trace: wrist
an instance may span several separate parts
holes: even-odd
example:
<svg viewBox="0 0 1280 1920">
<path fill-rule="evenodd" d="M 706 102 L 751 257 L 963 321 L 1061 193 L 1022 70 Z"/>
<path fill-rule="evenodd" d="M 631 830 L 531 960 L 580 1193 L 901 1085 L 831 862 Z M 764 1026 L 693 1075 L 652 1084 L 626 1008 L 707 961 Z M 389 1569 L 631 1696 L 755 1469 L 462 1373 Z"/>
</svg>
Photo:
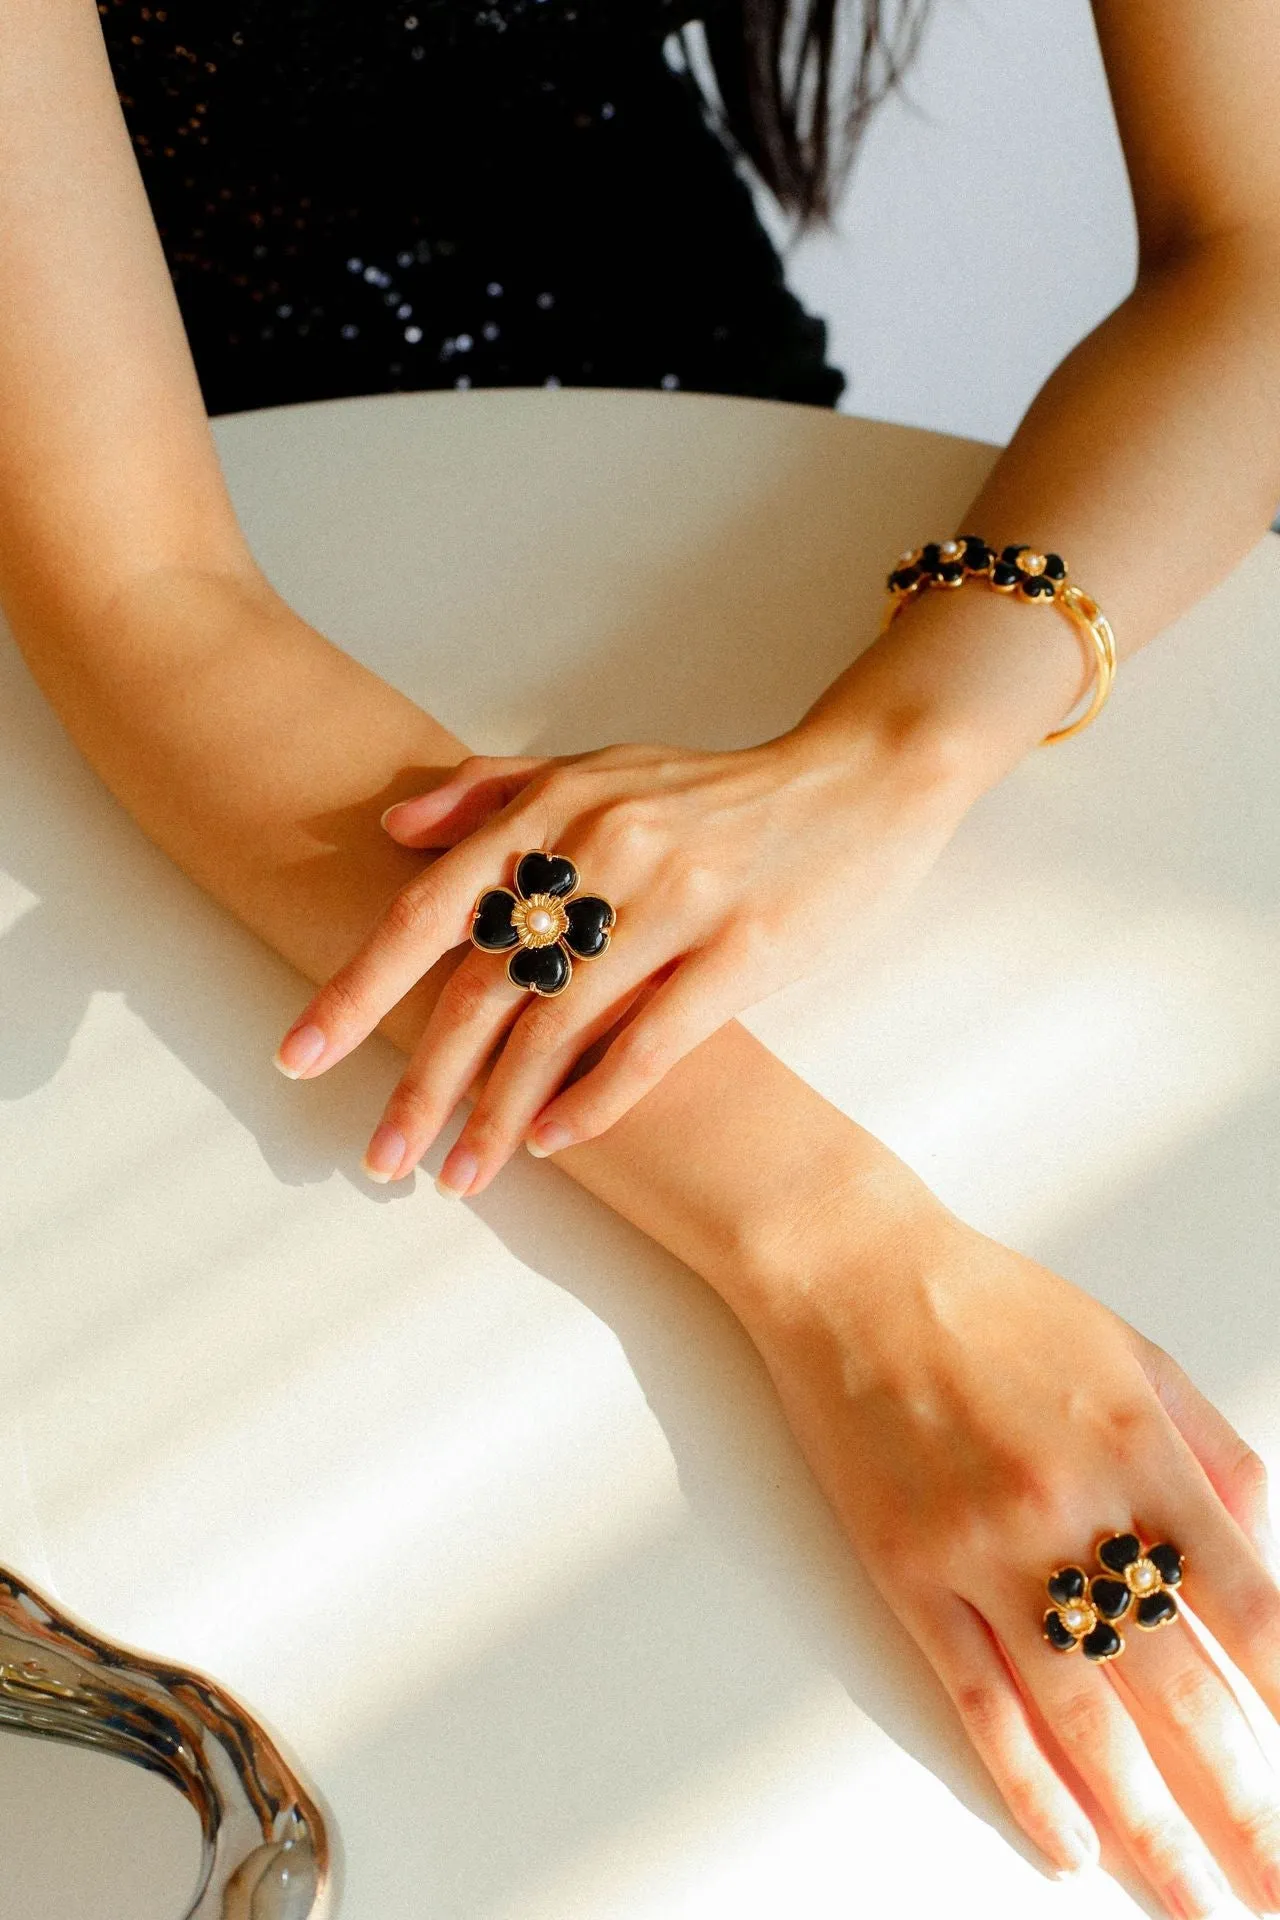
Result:
<svg viewBox="0 0 1280 1920">
<path fill-rule="evenodd" d="M 814 758 L 838 759 L 869 737 L 879 742 L 917 781 L 954 795 L 963 809 L 996 784 L 1061 721 L 1088 687 L 1093 669 L 1070 622 L 1051 606 L 1027 606 L 974 586 L 951 592 L 927 591 L 903 609 L 891 626 L 865 649 L 800 721 L 795 733 Z"/>
<path fill-rule="evenodd" d="M 822 1316 L 824 1302 L 839 1294 L 856 1298 L 871 1320 L 881 1311 L 881 1302 L 914 1272 L 940 1234 L 959 1224 L 919 1177 L 878 1140 L 844 1117 L 834 1126 L 828 1113 L 825 1124 L 792 1152 L 756 1172 L 751 1189 L 705 1246 L 697 1269 L 751 1331 L 776 1329 Z"/>
</svg>

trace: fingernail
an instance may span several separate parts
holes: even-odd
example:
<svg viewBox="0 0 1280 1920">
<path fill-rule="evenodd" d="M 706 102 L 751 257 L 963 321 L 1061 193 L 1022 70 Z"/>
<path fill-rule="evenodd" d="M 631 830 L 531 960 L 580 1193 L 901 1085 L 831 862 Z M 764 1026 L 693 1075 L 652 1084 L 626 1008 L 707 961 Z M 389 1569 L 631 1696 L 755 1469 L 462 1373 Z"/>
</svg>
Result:
<svg viewBox="0 0 1280 1920">
<path fill-rule="evenodd" d="M 1191 1861 L 1184 1866 L 1179 1881 L 1173 1890 L 1175 1904 L 1183 1920 L 1208 1920 L 1231 1898 L 1229 1886 L 1210 1862 Z"/>
<path fill-rule="evenodd" d="M 286 1077 L 297 1079 L 323 1054 L 327 1043 L 325 1034 L 316 1026 L 308 1024 L 297 1028 L 286 1035 L 274 1057 L 274 1064 Z"/>
<path fill-rule="evenodd" d="M 1267 1911 L 1280 1913 L 1280 1864 L 1274 1864 L 1267 1867 L 1263 1874 L 1262 1882 L 1267 1904 Z"/>
<path fill-rule="evenodd" d="M 478 1173 L 478 1161 L 473 1153 L 455 1146 L 446 1158 L 436 1181 L 437 1190 L 446 1197 L 458 1198 L 468 1190 Z"/>
<path fill-rule="evenodd" d="M 1096 1865 L 1099 1857 L 1096 1839 L 1082 1831 L 1069 1829 L 1060 1831 L 1058 1838 L 1058 1878 L 1063 1879 L 1074 1879 L 1086 1870 Z"/>
<path fill-rule="evenodd" d="M 385 1123 L 380 1123 L 372 1136 L 362 1161 L 363 1169 L 369 1177 L 379 1183 L 388 1183 L 399 1170 L 407 1148 L 407 1142 L 401 1132 Z"/>
<path fill-rule="evenodd" d="M 525 1143 L 528 1152 L 535 1158 L 546 1157 L 562 1150 L 572 1144 L 572 1136 L 564 1127 L 554 1123 L 550 1123 L 536 1127 Z"/>
</svg>

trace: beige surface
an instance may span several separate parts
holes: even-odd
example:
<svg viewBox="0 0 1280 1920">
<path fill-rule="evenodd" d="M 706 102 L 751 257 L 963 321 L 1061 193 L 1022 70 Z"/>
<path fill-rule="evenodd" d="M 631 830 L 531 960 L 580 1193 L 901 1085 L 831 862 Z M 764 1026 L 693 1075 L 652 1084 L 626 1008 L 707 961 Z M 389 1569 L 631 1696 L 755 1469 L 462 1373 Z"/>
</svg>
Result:
<svg viewBox="0 0 1280 1920">
<path fill-rule="evenodd" d="M 262 1711 L 306 1762 L 337 1813 L 348 1857 L 347 1920 L 832 1920 L 866 1903 L 989 1909 L 1064 1915 L 1080 1903 L 1030 1865 L 921 1662 L 872 1595 L 799 1461 L 752 1348 L 712 1294 L 556 1173 L 522 1158 L 472 1207 L 449 1207 L 424 1179 L 388 1194 L 362 1181 L 355 1162 L 397 1063 L 377 1042 L 314 1087 L 290 1086 L 268 1058 L 304 987 L 146 843 L 73 753 L 7 640 L 0 642 L 0 973 L 6 1024 L 0 1067 L 0 1242 L 6 1322 L 0 1414 L 0 1555 L 110 1633 L 209 1668 Z M 926 888 L 874 953 L 756 1011 L 755 1029 L 839 1103 L 885 1135 L 972 1219 L 1057 1264 L 1170 1347 L 1266 1453 L 1280 1454 L 1280 1317 L 1275 1270 L 1280 847 L 1274 793 L 1280 546 L 1269 536 L 1227 586 L 1123 673 L 1108 713 L 1078 741 L 1034 757 L 977 811 Z M 236 499 L 270 575 L 303 612 L 485 749 L 570 748 L 629 735 L 734 743 L 789 722 L 873 627 L 885 561 L 912 537 L 950 525 L 993 450 L 800 408 L 689 395 L 479 392 L 351 401 L 222 421 L 217 432 Z M 0 1914 L 173 1915 L 193 1836 L 160 1785 L 121 1769 L 94 1795 L 103 1848 L 127 1808 L 135 1835 L 85 1909 L 86 1829 L 36 1859 L 43 1800 L 103 1771 L 90 1760 L 0 1741 Z M 1096 1917 L 1134 1910 L 1110 1881 L 1088 1891 Z"/>
</svg>

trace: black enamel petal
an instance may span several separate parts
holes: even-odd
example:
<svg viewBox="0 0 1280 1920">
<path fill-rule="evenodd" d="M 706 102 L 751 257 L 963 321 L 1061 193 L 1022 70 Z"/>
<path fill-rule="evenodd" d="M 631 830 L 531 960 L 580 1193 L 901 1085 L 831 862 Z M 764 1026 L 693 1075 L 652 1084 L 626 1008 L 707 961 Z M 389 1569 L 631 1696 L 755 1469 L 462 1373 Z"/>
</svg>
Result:
<svg viewBox="0 0 1280 1920">
<path fill-rule="evenodd" d="M 1066 1627 L 1057 1611 L 1051 1608 L 1044 1616 L 1043 1628 L 1044 1636 L 1053 1646 L 1062 1651 L 1070 1651 L 1077 1643 L 1075 1638 Z"/>
<path fill-rule="evenodd" d="M 1042 575 L 1025 577 L 1021 583 L 1022 592 L 1029 598 L 1045 597 L 1052 596 L 1054 589 L 1053 582 Z"/>
<path fill-rule="evenodd" d="M 902 591 L 907 591 L 915 587 L 921 577 L 921 571 L 916 566 L 909 566 L 896 569 L 889 575 L 888 583 L 890 588 Z"/>
<path fill-rule="evenodd" d="M 1149 1630 L 1163 1625 L 1177 1617 L 1178 1607 L 1173 1595 L 1166 1591 L 1158 1591 L 1144 1596 L 1139 1600 L 1136 1612 L 1137 1623 L 1143 1628 Z"/>
<path fill-rule="evenodd" d="M 569 925 L 563 938 L 574 954 L 582 958 L 598 956 L 608 944 L 609 930 L 615 919 L 614 908 L 600 896 L 582 895 L 566 903 L 565 910 Z"/>
<path fill-rule="evenodd" d="M 1183 1575 L 1183 1556 L 1177 1548 L 1169 1543 L 1161 1542 L 1149 1548 L 1146 1557 L 1155 1564 L 1165 1585 L 1169 1587 L 1178 1587 L 1181 1583 Z"/>
<path fill-rule="evenodd" d="M 1115 1656 L 1123 1646 L 1122 1637 L 1110 1623 L 1102 1621 L 1082 1639 L 1080 1644 L 1087 1658 L 1094 1661 L 1101 1661 Z"/>
<path fill-rule="evenodd" d="M 926 543 L 922 550 L 919 564 L 926 570 L 930 572 L 935 572 L 941 563 L 941 544 L 937 542 Z"/>
<path fill-rule="evenodd" d="M 1139 1539 L 1131 1533 L 1121 1533 L 1107 1538 L 1098 1547 L 1097 1556 L 1103 1566 L 1113 1573 L 1123 1574 L 1129 1565 L 1140 1556 L 1141 1549 Z"/>
<path fill-rule="evenodd" d="M 1046 1584 L 1050 1597 L 1061 1606 L 1080 1600 L 1085 1593 L 1088 1582 L 1084 1570 L 1076 1566 L 1068 1566 L 1057 1570 L 1050 1576 Z"/>
<path fill-rule="evenodd" d="M 543 893 L 556 897 L 562 897 L 573 892 L 578 884 L 578 873 L 572 862 L 562 856 L 535 851 L 527 853 L 519 861 L 516 871 L 516 887 L 526 900 L 534 893 Z"/>
<path fill-rule="evenodd" d="M 1018 571 L 1011 563 L 1001 560 L 994 563 L 991 570 L 990 577 L 994 585 L 1001 587 L 1010 587 L 1016 585 L 1020 577 Z"/>
<path fill-rule="evenodd" d="M 1090 1587 L 1090 1598 L 1097 1612 L 1108 1620 L 1117 1620 L 1125 1614 L 1133 1597 L 1131 1589 L 1121 1580 L 1102 1575 L 1093 1577 Z"/>
<path fill-rule="evenodd" d="M 1065 578 L 1067 570 L 1061 555 L 1051 552 L 1046 554 L 1045 574 L 1053 580 L 1061 580 Z"/>
<path fill-rule="evenodd" d="M 540 948 L 521 948 L 508 962 L 507 973 L 513 984 L 549 996 L 559 993 L 568 985 L 572 969 L 569 957 L 561 945 L 557 943 Z"/>
<path fill-rule="evenodd" d="M 973 571 L 984 571 L 994 557 L 991 550 L 979 536 L 961 535 L 965 550 L 965 565 Z"/>
<path fill-rule="evenodd" d="M 517 944 L 519 936 L 512 922 L 511 914 L 516 902 L 515 896 L 507 889 L 491 889 L 481 896 L 473 915 L 472 938 L 475 944 L 488 951 L 503 951 Z"/>
<path fill-rule="evenodd" d="M 937 579 L 944 584 L 954 586 L 961 584 L 964 578 L 964 566 L 962 562 L 943 562 L 937 570 Z"/>
<path fill-rule="evenodd" d="M 1023 545 L 1006 545 L 1002 550 L 1000 558 L 1005 563 L 1009 565 L 1015 565 L 1019 557 L 1027 548 Z"/>
</svg>

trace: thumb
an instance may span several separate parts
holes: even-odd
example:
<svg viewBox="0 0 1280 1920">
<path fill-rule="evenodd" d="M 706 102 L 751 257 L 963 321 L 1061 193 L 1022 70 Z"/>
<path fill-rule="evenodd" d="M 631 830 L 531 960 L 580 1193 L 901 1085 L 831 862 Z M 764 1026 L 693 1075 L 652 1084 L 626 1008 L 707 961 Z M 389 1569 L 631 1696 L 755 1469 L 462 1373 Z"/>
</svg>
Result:
<svg viewBox="0 0 1280 1920">
<path fill-rule="evenodd" d="M 380 819 L 384 830 L 401 845 L 412 848 L 440 848 L 452 846 L 468 836 L 513 799 L 539 770 L 551 763 L 544 757 L 503 757 L 475 755 L 461 761 L 438 787 L 389 806 Z"/>
<path fill-rule="evenodd" d="M 1275 1577 L 1280 1580 L 1280 1551 L 1270 1524 L 1266 1469 L 1260 1457 L 1166 1351 L 1139 1335 L 1138 1357 L 1163 1406 L 1198 1460 L 1220 1499 L 1258 1550 Z"/>
</svg>

